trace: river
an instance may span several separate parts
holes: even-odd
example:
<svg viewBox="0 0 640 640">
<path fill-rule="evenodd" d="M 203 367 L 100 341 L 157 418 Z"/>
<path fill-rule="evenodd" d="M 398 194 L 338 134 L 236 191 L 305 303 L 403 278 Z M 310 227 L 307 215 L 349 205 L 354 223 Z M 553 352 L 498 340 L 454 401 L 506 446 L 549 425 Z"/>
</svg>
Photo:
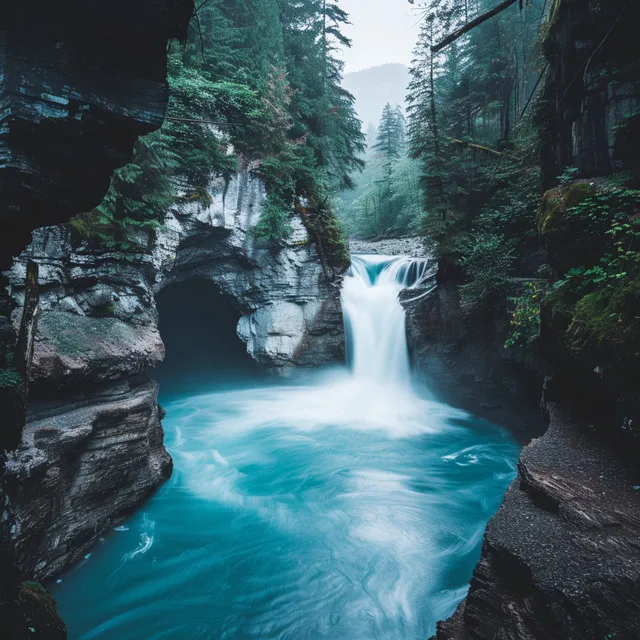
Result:
<svg viewBox="0 0 640 640">
<path fill-rule="evenodd" d="M 435 629 L 436 621 L 450 615 L 463 597 L 479 554 L 484 529 L 514 476 L 518 447 L 504 430 L 445 404 L 412 382 L 406 343 L 404 310 L 397 300 L 400 290 L 417 286 L 427 275 L 427 263 L 416 259 L 357 255 L 342 290 L 349 366 L 286 384 L 238 383 L 203 394 L 164 398 L 166 443 L 175 463 L 174 475 L 140 511 L 111 533 L 76 567 L 52 587 L 71 638 L 115 640 L 189 639 L 262 640 L 425 640 Z"/>
</svg>

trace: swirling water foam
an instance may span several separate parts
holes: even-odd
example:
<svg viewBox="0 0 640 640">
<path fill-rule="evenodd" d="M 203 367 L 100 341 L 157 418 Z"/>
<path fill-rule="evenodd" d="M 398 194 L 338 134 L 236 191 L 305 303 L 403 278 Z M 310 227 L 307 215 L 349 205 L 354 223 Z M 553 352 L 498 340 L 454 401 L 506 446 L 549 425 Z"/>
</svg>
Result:
<svg viewBox="0 0 640 640">
<path fill-rule="evenodd" d="M 65 575 L 53 591 L 73 638 L 128 639 L 254 639 L 411 640 L 430 636 L 437 620 L 450 615 L 464 595 L 480 548 L 484 528 L 515 472 L 516 445 L 501 429 L 437 401 L 428 393 L 412 387 L 405 334 L 405 316 L 397 297 L 402 289 L 422 286 L 431 274 L 428 262 L 408 259 L 359 256 L 344 283 L 343 298 L 350 370 L 327 371 L 303 384 L 246 386 L 201 395 L 173 398 L 165 404 L 167 444 L 176 464 L 172 479 L 125 526 L 111 532 L 83 564 Z"/>
</svg>

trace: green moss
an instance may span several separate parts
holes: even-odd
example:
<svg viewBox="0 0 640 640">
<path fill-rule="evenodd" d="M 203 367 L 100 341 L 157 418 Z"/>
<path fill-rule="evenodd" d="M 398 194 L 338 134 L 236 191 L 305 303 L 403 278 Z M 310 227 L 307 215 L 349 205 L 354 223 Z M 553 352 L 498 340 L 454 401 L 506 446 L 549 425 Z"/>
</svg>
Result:
<svg viewBox="0 0 640 640">
<path fill-rule="evenodd" d="M 22 378 L 19 373 L 16 369 L 12 367 L 6 368 L 0 368 L 0 389 L 6 390 L 19 388 L 22 384 Z"/>
<path fill-rule="evenodd" d="M 115 317 L 116 309 L 114 303 L 110 301 L 106 301 L 94 307 L 94 317 L 102 318 L 106 318 Z"/>
<path fill-rule="evenodd" d="M 48 593 L 41 583 L 33 581 L 27 581 L 23 583 L 23 589 L 27 589 L 33 593 L 36 593 L 40 595 L 45 597 L 49 597 Z"/>
<path fill-rule="evenodd" d="M 564 215 L 565 208 L 564 201 L 560 188 L 556 188 L 546 192 L 543 196 L 539 211 L 537 220 L 539 232 L 543 236 L 555 230 L 562 228 L 566 222 Z"/>
<path fill-rule="evenodd" d="M 91 239 L 97 239 L 100 233 L 105 232 L 105 226 L 99 222 L 99 217 L 95 214 L 87 213 L 85 214 L 80 214 L 72 218 L 69 223 L 72 233 L 72 238 L 75 243 Z"/>
<path fill-rule="evenodd" d="M 39 318 L 39 330 L 53 350 L 62 358 L 69 358 L 74 360 L 109 359 L 116 353 L 137 352 L 143 329 L 130 325 L 125 322 L 113 317 L 86 317 L 64 312 L 46 312 Z"/>
<path fill-rule="evenodd" d="M 592 182 L 575 182 L 567 187 L 565 193 L 565 205 L 567 209 L 574 207 L 580 204 L 589 197 L 594 196 L 598 191 L 598 187 Z"/>
<path fill-rule="evenodd" d="M 640 276 L 632 280 L 626 281 L 617 287 L 610 286 L 587 294 L 576 303 L 573 314 L 573 318 L 567 330 L 567 345 L 575 353 L 598 351 L 603 352 L 618 360 L 638 359 L 640 353 Z"/>
<path fill-rule="evenodd" d="M 343 272 L 350 266 L 351 258 L 346 234 L 332 207 L 325 203 L 315 204 L 309 209 L 298 207 L 300 218 L 310 237 L 315 244 L 325 271 L 332 270 L 334 274 Z"/>
<path fill-rule="evenodd" d="M 327 262 L 331 268 L 340 272 L 345 270 L 350 266 L 351 258 L 347 238 L 345 233 L 341 225 L 334 212 L 332 211 L 328 220 L 325 220 L 320 232 L 324 236 L 325 248 L 325 253 Z"/>
<path fill-rule="evenodd" d="M 22 582 L 20 589 L 20 614 L 24 621 L 24 628 L 19 637 L 24 638 L 30 637 L 39 638 L 46 638 L 50 640 L 62 640 L 67 638 L 67 631 L 64 623 L 58 614 L 55 601 L 39 582 Z"/>
<path fill-rule="evenodd" d="M 567 231 L 573 223 L 569 213 L 572 208 L 578 206 L 587 199 L 596 195 L 599 189 L 594 182 L 578 181 L 566 186 L 560 186 L 546 192 L 542 199 L 537 220 L 539 233 L 543 236 L 557 232 Z"/>
</svg>

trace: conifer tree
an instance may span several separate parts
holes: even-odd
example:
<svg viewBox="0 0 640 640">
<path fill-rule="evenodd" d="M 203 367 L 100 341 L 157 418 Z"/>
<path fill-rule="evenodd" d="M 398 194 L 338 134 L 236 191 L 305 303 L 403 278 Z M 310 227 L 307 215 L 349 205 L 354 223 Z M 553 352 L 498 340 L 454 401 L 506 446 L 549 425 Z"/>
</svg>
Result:
<svg viewBox="0 0 640 640">
<path fill-rule="evenodd" d="M 374 148 L 384 156 L 386 162 L 390 163 L 395 160 L 403 153 L 405 146 L 405 127 L 404 116 L 400 107 L 393 107 L 388 102 L 384 108 L 378 130 L 376 142 Z"/>
<path fill-rule="evenodd" d="M 332 208 L 334 195 L 340 187 L 350 184 L 352 172 L 361 169 L 364 140 L 351 95 L 342 88 L 342 65 L 337 48 L 350 45 L 341 30 L 349 18 L 335 0 L 210 0 L 201 4 L 190 25 L 188 41 L 184 47 L 174 42 L 169 58 L 170 102 L 166 121 L 161 131 L 140 141 L 132 163 L 116 174 L 109 193 L 94 215 L 94 225 L 77 225 L 87 234 L 99 227 L 100 238 L 114 238 L 124 250 L 128 226 L 154 227 L 177 197 L 206 200 L 212 174 L 229 178 L 236 169 L 238 158 L 258 165 L 257 173 L 265 182 L 268 200 L 255 234 L 275 243 L 287 235 L 292 215 L 301 215 L 321 250 L 323 261 L 344 264 L 348 257 Z M 230 146 L 235 149 L 235 154 L 227 153 Z"/>
</svg>

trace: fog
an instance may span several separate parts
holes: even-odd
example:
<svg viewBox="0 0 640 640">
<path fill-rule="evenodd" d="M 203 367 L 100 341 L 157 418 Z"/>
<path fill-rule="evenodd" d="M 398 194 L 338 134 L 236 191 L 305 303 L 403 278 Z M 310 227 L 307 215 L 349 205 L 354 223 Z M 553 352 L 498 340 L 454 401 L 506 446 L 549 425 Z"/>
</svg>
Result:
<svg viewBox="0 0 640 640">
<path fill-rule="evenodd" d="M 352 72 L 388 63 L 402 63 L 406 65 L 410 63 L 413 49 L 417 36 L 420 13 L 418 9 L 406 0 L 339 0 L 340 6 L 350 14 L 351 25 L 344 29 L 345 34 L 353 40 L 352 48 L 344 51 L 345 72 Z"/>
</svg>

